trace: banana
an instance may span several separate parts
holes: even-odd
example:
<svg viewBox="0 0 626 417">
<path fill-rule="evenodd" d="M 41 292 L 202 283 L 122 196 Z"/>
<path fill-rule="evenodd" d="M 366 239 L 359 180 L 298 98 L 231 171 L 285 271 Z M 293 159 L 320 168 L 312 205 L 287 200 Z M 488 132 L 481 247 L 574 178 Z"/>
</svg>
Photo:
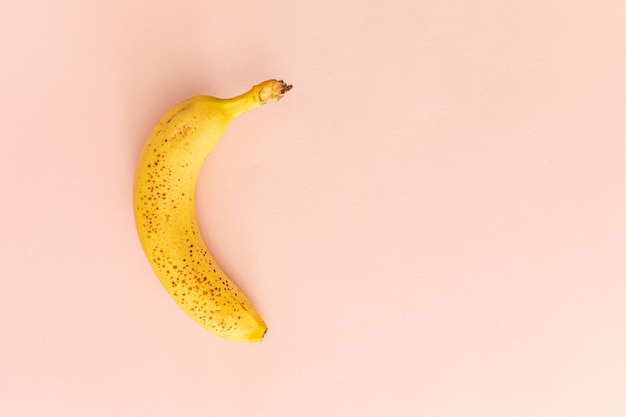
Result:
<svg viewBox="0 0 626 417">
<path fill-rule="evenodd" d="M 226 275 L 209 252 L 199 231 L 195 209 L 195 191 L 197 179 L 206 158 L 217 143 L 232 119 L 245 112 L 271 101 L 279 101 L 291 87 L 282 81 L 268 80 L 253 87 L 245 93 L 230 99 L 224 99 L 208 96 L 196 96 L 174 106 L 165 113 L 152 131 L 143 147 L 136 169 L 133 190 L 134 215 L 138 235 L 146 256 L 159 280 L 177 304 L 196 322 L 214 334 L 228 340 L 255 342 L 262 340 L 267 330 L 266 324 L 248 299 Z"/>
</svg>

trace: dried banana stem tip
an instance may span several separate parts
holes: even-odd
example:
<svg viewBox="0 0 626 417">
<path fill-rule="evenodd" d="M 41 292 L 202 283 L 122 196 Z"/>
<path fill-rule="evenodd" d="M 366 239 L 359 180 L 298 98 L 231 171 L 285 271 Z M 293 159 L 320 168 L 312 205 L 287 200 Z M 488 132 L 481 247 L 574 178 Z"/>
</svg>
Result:
<svg viewBox="0 0 626 417">
<path fill-rule="evenodd" d="M 259 98 L 262 104 L 264 104 L 271 100 L 278 101 L 284 96 L 286 92 L 292 89 L 292 85 L 288 85 L 282 80 L 269 80 L 259 85 L 260 89 L 259 94 Z"/>
</svg>

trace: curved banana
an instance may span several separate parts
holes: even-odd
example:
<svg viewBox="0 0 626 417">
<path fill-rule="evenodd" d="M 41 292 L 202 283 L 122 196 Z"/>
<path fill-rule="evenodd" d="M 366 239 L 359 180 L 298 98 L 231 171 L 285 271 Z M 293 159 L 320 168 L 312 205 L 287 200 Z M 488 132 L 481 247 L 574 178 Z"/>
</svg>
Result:
<svg viewBox="0 0 626 417">
<path fill-rule="evenodd" d="M 136 169 L 133 193 L 135 222 L 141 243 L 148 260 L 162 284 L 175 301 L 189 316 L 206 329 L 225 339 L 252 342 L 262 340 L 268 327 L 246 297 L 223 272 L 207 249 L 199 231 L 195 211 L 195 191 L 196 183 L 204 161 L 222 135 L 231 120 L 242 113 L 262 105 L 271 100 L 279 101 L 291 87 L 281 81 L 269 80 L 255 86 L 246 93 L 231 99 L 223 99 L 207 96 L 196 96 L 173 107 L 164 114 L 146 141 Z"/>
</svg>

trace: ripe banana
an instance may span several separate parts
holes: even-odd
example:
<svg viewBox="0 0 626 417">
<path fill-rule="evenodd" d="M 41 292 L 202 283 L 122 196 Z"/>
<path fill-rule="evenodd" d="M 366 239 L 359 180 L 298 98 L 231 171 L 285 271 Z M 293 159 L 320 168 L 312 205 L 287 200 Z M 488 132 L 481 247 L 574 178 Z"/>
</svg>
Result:
<svg viewBox="0 0 626 417">
<path fill-rule="evenodd" d="M 234 98 L 224 99 L 207 96 L 196 96 L 172 107 L 162 117 L 149 136 L 144 146 L 136 169 L 133 191 L 134 213 L 137 231 L 143 248 L 149 262 L 162 284 L 174 300 L 189 316 L 206 329 L 223 338 L 231 340 L 253 342 L 262 340 L 268 327 L 247 298 L 225 274 L 208 251 L 199 231 L 195 210 L 195 193 L 196 183 L 204 161 L 214 147 L 233 118 L 247 111 L 260 106 L 271 100 L 279 101 L 291 87 L 282 81 L 269 80 L 255 86 L 245 93 Z"/>
</svg>

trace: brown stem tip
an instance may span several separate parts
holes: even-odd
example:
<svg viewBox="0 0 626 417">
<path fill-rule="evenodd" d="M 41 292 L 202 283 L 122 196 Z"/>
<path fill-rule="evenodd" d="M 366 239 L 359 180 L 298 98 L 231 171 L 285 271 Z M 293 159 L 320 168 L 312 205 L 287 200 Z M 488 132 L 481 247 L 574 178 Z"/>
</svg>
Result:
<svg viewBox="0 0 626 417">
<path fill-rule="evenodd" d="M 286 92 L 292 89 L 292 85 L 288 85 L 282 80 L 268 80 L 260 85 L 259 98 L 262 104 L 264 104 L 271 100 L 278 101 L 283 98 Z"/>
</svg>

